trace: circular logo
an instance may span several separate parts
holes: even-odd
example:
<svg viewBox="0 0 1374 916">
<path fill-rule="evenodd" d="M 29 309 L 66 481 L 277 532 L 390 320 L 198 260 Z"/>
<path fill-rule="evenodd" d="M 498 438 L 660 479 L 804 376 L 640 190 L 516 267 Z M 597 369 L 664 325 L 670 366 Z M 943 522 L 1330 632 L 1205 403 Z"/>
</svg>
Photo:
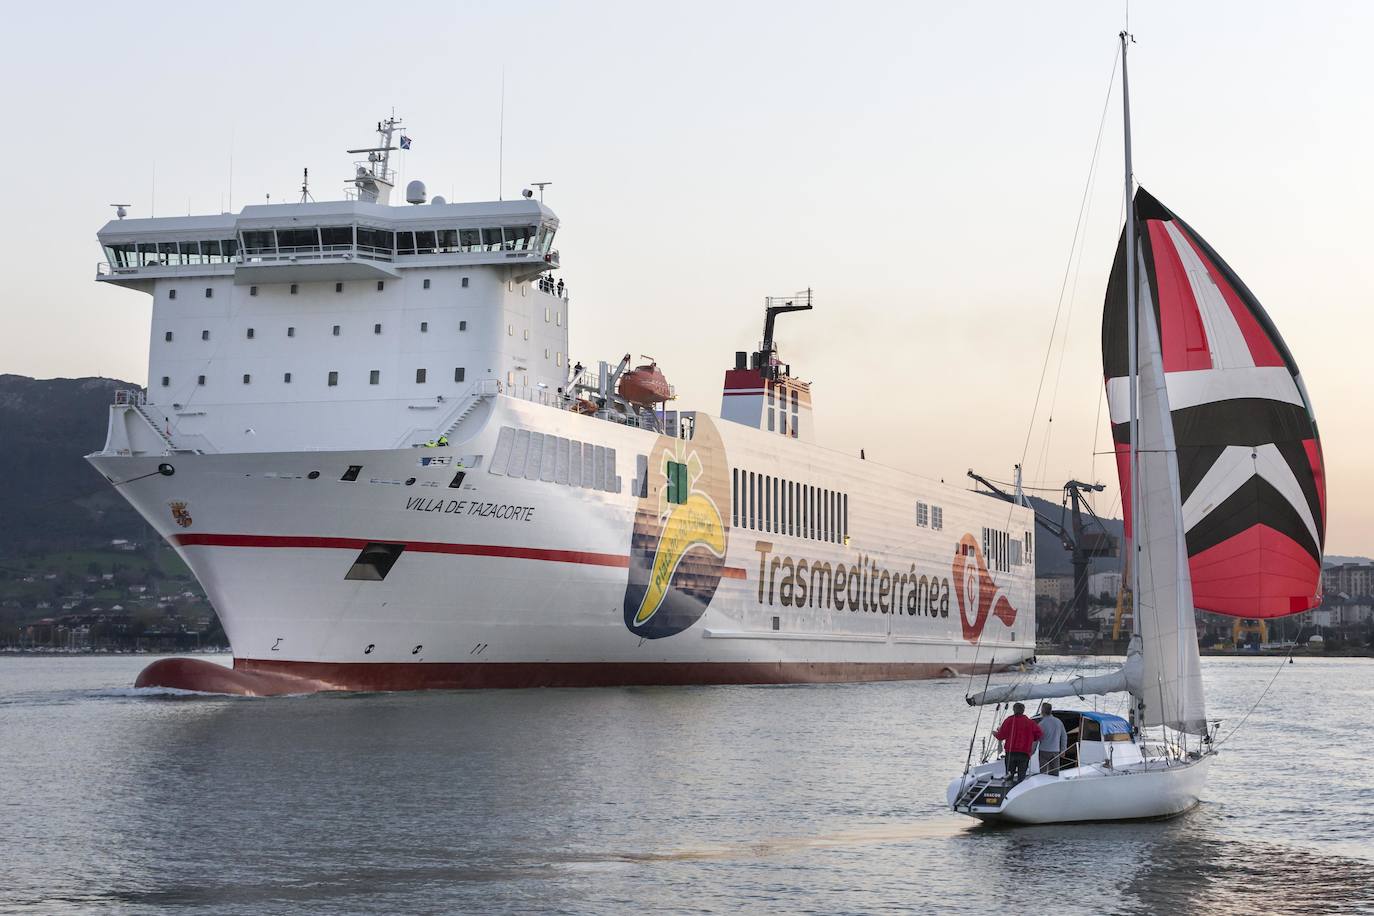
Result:
<svg viewBox="0 0 1374 916">
<path fill-rule="evenodd" d="M 713 597 L 724 570 L 729 531 L 727 513 L 730 497 L 729 469 L 721 436 L 708 416 L 697 415 L 693 438 L 688 440 L 659 435 L 648 456 L 647 479 L 642 482 L 631 535 L 628 580 L 623 605 L 626 628 L 640 637 L 654 639 L 674 635 L 692 626 L 702 616 Z"/>
</svg>

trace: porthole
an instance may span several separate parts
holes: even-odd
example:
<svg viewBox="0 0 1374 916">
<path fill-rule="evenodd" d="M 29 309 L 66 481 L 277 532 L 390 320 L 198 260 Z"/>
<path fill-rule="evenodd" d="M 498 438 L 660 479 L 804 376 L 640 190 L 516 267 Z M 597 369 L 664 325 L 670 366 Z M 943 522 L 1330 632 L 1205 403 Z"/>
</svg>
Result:
<svg viewBox="0 0 1374 916">
<path fill-rule="evenodd" d="M 317 470 L 312 470 L 307 476 L 309 480 L 314 480 L 320 478 L 320 472 Z"/>
</svg>

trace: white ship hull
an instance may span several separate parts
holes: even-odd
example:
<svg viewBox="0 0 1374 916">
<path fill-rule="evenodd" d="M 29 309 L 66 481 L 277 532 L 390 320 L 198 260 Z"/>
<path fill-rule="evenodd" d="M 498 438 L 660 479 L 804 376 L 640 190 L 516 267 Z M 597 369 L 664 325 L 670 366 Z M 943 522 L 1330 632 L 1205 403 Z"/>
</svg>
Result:
<svg viewBox="0 0 1374 916">
<path fill-rule="evenodd" d="M 179 552 L 205 588 L 231 641 L 238 671 L 289 674 L 337 689 L 692 683 L 783 683 L 932 677 L 1018 664 L 1034 655 L 1033 566 L 1029 561 L 989 574 L 981 550 L 982 528 L 1029 528 L 1028 511 L 821 448 L 705 418 L 691 442 L 506 397 L 489 397 L 460 427 L 451 448 L 126 457 L 106 451 L 89 459 Z M 509 439 L 523 430 L 611 449 L 619 493 L 512 471 Z M 768 474 L 773 496 L 794 481 L 812 482 L 846 498 L 809 523 L 816 536 L 797 536 L 804 518 L 786 498 L 766 510 L 761 491 L 753 520 L 746 491 L 737 483 L 752 469 Z M 663 466 L 675 453 L 693 469 L 691 506 L 664 504 Z M 379 580 L 348 578 L 365 547 L 381 544 L 400 552 Z M 914 524 L 917 500 L 943 508 L 940 530 Z M 721 520 L 713 535 L 673 511 L 703 508 Z M 669 529 L 688 531 L 695 540 L 675 542 Z M 349 466 L 362 467 L 354 481 L 341 480 Z"/>
</svg>

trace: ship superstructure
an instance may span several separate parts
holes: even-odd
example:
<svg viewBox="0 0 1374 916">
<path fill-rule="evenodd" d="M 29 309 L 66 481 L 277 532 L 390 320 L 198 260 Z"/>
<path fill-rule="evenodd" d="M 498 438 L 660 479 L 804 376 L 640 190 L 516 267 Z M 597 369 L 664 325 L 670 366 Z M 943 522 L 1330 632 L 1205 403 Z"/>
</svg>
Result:
<svg viewBox="0 0 1374 916">
<path fill-rule="evenodd" d="M 569 358 L 570 301 L 554 240 L 559 218 L 532 194 L 513 201 L 446 203 L 411 181 L 406 204 L 392 206 L 391 138 L 397 122 L 388 120 L 354 172 L 347 200 L 250 206 L 233 215 L 113 220 L 102 229 L 100 281 L 147 292 L 153 301 L 148 388 L 122 394 L 111 410 L 107 447 L 90 459 L 182 555 L 207 589 L 235 649 L 235 671 L 225 688 L 258 693 L 312 686 L 371 689 L 430 686 L 816 681 L 929 676 L 1018 663 L 1034 653 L 1031 511 L 819 447 L 813 442 L 811 388 L 780 359 L 773 332 L 777 315 L 811 308 L 811 292 L 766 301 L 764 338 L 725 372 L 721 419 L 681 406 L 655 359 L 581 362 Z M 164 666 L 145 681 L 195 687 L 204 671 Z"/>
</svg>

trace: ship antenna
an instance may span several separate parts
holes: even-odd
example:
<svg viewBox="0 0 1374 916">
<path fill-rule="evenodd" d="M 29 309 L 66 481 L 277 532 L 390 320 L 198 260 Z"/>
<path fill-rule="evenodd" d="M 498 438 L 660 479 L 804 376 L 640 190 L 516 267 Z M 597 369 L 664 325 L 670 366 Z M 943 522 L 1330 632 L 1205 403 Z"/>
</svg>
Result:
<svg viewBox="0 0 1374 916">
<path fill-rule="evenodd" d="M 503 200 L 504 131 L 505 85 L 505 69 L 503 65 L 501 81 L 501 95 L 498 134 L 498 200 Z"/>
<path fill-rule="evenodd" d="M 301 189 L 301 196 L 300 203 L 313 202 L 313 198 L 308 189 L 308 167 L 303 168 L 303 179 Z"/>
</svg>

